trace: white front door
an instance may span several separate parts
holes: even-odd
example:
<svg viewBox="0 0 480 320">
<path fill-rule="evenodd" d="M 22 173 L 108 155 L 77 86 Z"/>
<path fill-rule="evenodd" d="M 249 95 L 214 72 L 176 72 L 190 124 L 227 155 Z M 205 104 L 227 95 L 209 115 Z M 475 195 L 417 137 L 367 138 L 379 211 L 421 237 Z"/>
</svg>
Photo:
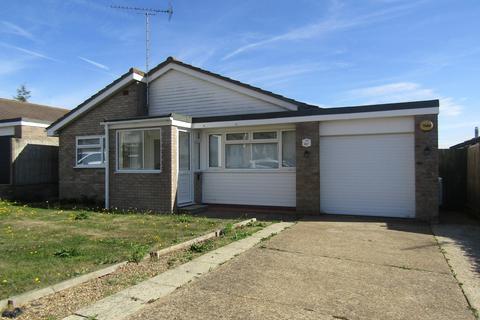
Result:
<svg viewBox="0 0 480 320">
<path fill-rule="evenodd" d="M 179 166 L 177 194 L 177 199 L 178 205 L 185 205 L 193 202 L 193 176 L 191 168 L 191 133 L 187 131 L 179 130 L 178 133 L 178 166 Z"/>
</svg>

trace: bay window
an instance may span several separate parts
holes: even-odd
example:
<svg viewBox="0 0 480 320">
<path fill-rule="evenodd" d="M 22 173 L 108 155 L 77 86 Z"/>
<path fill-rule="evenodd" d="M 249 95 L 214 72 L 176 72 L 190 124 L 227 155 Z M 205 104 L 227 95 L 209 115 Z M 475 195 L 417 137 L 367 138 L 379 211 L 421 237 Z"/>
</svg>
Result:
<svg viewBox="0 0 480 320">
<path fill-rule="evenodd" d="M 118 152 L 117 157 L 117 169 L 120 171 L 160 171 L 161 167 L 161 160 L 160 129 L 141 129 L 139 130 L 123 130 L 118 132 L 118 144 L 117 148 Z"/>
<path fill-rule="evenodd" d="M 83 168 L 88 168 L 103 167 L 105 160 L 105 152 L 104 148 L 105 144 L 105 140 L 104 136 L 80 136 L 76 138 L 76 167 Z"/>
<path fill-rule="evenodd" d="M 212 134 L 208 135 L 208 141 L 209 149 L 208 154 L 209 158 L 208 163 L 210 168 L 241 169 L 274 169 L 295 167 L 295 131 L 281 131 L 267 131 L 237 132 L 221 134 Z M 221 151 L 220 150 L 223 145 L 224 164 L 222 165 Z M 226 139 L 222 143 L 222 136 Z"/>
</svg>

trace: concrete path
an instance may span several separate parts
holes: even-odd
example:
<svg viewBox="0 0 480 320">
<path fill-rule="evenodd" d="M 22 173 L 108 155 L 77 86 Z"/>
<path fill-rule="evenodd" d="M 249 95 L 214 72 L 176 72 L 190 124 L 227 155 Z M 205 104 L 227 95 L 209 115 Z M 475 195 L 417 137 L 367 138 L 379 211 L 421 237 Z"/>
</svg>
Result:
<svg viewBox="0 0 480 320">
<path fill-rule="evenodd" d="M 129 319 L 318 319 L 369 319 L 473 320 L 474 316 L 461 290 L 437 244 L 429 226 L 402 222 L 379 223 L 362 221 L 356 222 L 337 222 L 319 221 L 315 222 L 301 222 L 289 229 L 221 266 L 214 271 L 195 281 L 156 301 L 134 315 Z"/>
<path fill-rule="evenodd" d="M 458 281 L 461 285 L 465 295 L 471 306 L 478 314 L 480 311 L 480 225 L 474 223 L 465 225 L 448 223 L 448 224 L 433 225 L 433 230 L 436 237 L 450 266 L 455 274 Z"/>
</svg>

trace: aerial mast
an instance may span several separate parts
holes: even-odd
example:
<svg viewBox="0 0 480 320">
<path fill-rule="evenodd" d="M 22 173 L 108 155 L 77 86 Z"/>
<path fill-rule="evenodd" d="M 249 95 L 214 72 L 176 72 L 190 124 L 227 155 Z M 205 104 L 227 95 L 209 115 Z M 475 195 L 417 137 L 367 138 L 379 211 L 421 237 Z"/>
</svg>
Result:
<svg viewBox="0 0 480 320">
<path fill-rule="evenodd" d="M 168 20 L 170 21 L 173 14 L 173 8 L 170 2 L 168 9 L 159 9 L 149 8 L 135 7 L 123 6 L 111 5 L 110 7 L 114 9 L 118 9 L 131 11 L 137 14 L 141 14 L 145 16 L 145 65 L 146 73 L 145 77 L 146 83 L 146 106 L 148 111 L 149 105 L 149 70 L 150 48 L 150 17 L 159 14 L 163 13 L 168 15 Z"/>
</svg>

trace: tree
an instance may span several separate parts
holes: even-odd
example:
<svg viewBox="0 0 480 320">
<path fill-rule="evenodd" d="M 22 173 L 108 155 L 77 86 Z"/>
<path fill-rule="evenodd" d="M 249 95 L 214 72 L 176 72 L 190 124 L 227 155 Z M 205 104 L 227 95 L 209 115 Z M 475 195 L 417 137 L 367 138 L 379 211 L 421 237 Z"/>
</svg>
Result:
<svg viewBox="0 0 480 320">
<path fill-rule="evenodd" d="M 28 100 L 31 96 L 31 91 L 27 89 L 25 85 L 23 84 L 18 88 L 17 89 L 17 95 L 13 97 L 15 100 L 23 102 L 28 102 Z"/>
</svg>

